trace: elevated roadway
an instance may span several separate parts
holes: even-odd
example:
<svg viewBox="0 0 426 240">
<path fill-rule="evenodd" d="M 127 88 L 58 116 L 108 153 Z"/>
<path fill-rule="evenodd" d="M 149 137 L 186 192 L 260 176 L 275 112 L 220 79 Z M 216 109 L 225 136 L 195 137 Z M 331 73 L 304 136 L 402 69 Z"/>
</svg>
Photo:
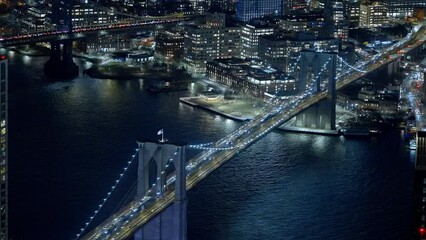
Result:
<svg viewBox="0 0 426 240">
<path fill-rule="evenodd" d="M 160 25 L 175 24 L 192 19 L 195 16 L 190 16 L 170 15 L 172 16 L 140 18 L 122 21 L 114 23 L 75 28 L 73 28 L 72 32 L 51 30 L 11 36 L 0 36 L 0 47 L 4 47 L 34 43 L 41 42 L 45 42 L 65 40 L 71 40 L 83 38 L 93 35 L 105 35 L 110 34 L 113 32 L 121 32 Z"/>
</svg>

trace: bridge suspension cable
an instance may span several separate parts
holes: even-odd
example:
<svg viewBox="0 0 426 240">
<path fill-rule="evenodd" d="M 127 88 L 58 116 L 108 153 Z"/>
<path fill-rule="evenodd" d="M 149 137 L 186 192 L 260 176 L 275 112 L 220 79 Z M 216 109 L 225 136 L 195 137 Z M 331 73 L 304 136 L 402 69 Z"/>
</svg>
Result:
<svg viewBox="0 0 426 240">
<path fill-rule="evenodd" d="M 338 56 L 338 60 L 339 60 L 347 66 L 356 71 L 363 73 L 367 73 L 367 71 L 365 70 L 360 69 L 351 65 L 345 61 L 342 57 Z"/>
<path fill-rule="evenodd" d="M 116 183 L 112 186 L 112 190 L 108 192 L 106 198 L 104 198 L 102 203 L 99 206 L 94 212 L 94 213 L 90 218 L 88 222 L 86 222 L 84 227 L 80 229 L 80 231 L 76 236 L 75 240 L 78 240 L 87 229 L 90 224 L 95 218 L 101 209 L 105 204 L 114 191 L 121 180 L 127 172 L 128 168 L 137 157 L 136 157 L 139 150 L 140 149 L 136 149 L 136 151 L 134 155 L 132 155 L 131 159 L 128 163 L 124 169 L 123 173 L 121 173 L 119 178 L 114 182 Z M 173 155 L 173 157 L 168 160 L 165 165 L 165 169 L 161 172 L 162 175 L 166 174 L 166 171 L 171 168 L 170 167 L 178 153 L 178 149 Z M 158 180 L 159 180 L 161 176 L 157 176 L 156 182 L 153 184 L 151 189 L 150 189 L 146 192 L 144 197 L 149 197 L 149 195 L 152 191 L 153 188 L 158 184 Z M 166 184 L 168 184 L 167 181 Z"/>
<path fill-rule="evenodd" d="M 117 180 L 115 180 L 115 182 L 111 188 L 111 189 L 107 194 L 107 196 L 103 199 L 101 204 L 99 204 L 97 209 L 95 210 L 93 214 L 85 224 L 83 228 L 81 228 L 79 233 L 76 236 L 75 240 L 79 239 L 79 238 L 87 229 L 90 224 L 94 219 L 105 204 L 120 182 L 127 171 L 129 167 L 132 163 L 136 157 L 137 153 L 138 153 L 138 149 L 137 148 L 135 154 L 131 155 L 131 160 L 127 162 L 127 165 L 125 166 L 123 171 L 119 176 Z"/>
</svg>

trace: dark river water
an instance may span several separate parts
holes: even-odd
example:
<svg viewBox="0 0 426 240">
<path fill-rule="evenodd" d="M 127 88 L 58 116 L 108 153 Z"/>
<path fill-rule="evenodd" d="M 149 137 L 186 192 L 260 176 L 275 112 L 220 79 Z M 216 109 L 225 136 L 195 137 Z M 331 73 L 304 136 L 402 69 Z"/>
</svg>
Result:
<svg viewBox="0 0 426 240">
<path fill-rule="evenodd" d="M 84 76 L 68 81 L 50 82 L 44 77 L 42 67 L 47 58 L 23 56 L 9 52 L 10 66 L 9 113 L 10 235 L 13 240 L 39 239 L 44 240 L 73 239 L 107 193 L 136 148 L 136 139 L 155 138 L 158 130 L 163 127 L 167 138 L 180 142 L 197 143 L 209 142 L 221 138 L 238 127 L 240 123 L 179 103 L 178 98 L 191 94 L 187 92 L 152 95 L 143 90 L 143 82 L 138 80 L 123 81 L 94 79 Z M 273 132 L 226 163 L 189 192 L 188 217 L 188 239 L 193 240 L 258 240 L 291 239 L 409 239 L 412 228 L 412 202 L 413 160 L 398 131 L 375 137 L 362 139 L 280 132 Z M 196 91 L 197 85 L 189 89 Z"/>
</svg>

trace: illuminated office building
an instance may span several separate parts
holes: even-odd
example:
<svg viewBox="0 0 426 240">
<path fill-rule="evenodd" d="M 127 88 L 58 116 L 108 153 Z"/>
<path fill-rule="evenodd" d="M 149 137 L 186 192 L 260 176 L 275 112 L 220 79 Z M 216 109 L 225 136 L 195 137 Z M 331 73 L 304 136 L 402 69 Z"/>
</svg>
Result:
<svg viewBox="0 0 426 240">
<path fill-rule="evenodd" d="M 239 55 L 240 28 L 236 26 L 229 27 L 225 26 L 225 14 L 219 13 L 208 15 L 206 25 L 192 26 L 188 27 L 184 37 L 184 60 L 189 71 L 194 74 L 204 74 L 206 71 L 206 62 L 216 59 L 235 57 Z"/>
<path fill-rule="evenodd" d="M 256 24 L 245 24 L 242 26 L 240 38 L 241 36 L 241 57 L 243 58 L 247 58 L 254 59 L 258 58 L 258 40 L 259 36 L 273 34 L 274 32 L 274 28 L 270 26 L 266 25 Z"/>
<path fill-rule="evenodd" d="M 397 17 L 395 18 L 403 17 L 412 16 L 414 12 L 414 8 L 419 7 L 426 7 L 426 1 L 424 0 L 386 0 L 385 3 L 387 5 L 388 11 L 388 17 Z"/>
<path fill-rule="evenodd" d="M 324 29 L 325 23 L 324 13 L 321 11 L 312 11 L 310 12 L 293 12 L 280 17 L 279 23 L 279 27 L 284 30 L 288 31 L 301 32 L 308 32 L 312 33 L 317 37 L 325 35 Z"/>
<path fill-rule="evenodd" d="M 246 22 L 250 21 L 251 19 L 260 18 L 267 15 L 278 15 L 282 14 L 282 7 L 283 3 L 282 0 L 238 0 L 236 8 L 236 16 L 238 20 Z"/>
<path fill-rule="evenodd" d="M 372 28 L 373 27 L 379 27 L 383 25 L 388 23 L 387 12 L 387 7 L 382 3 L 375 1 L 377 2 L 366 2 L 361 4 L 360 9 L 360 27 Z"/>
<path fill-rule="evenodd" d="M 344 5 L 342 0 L 326 0 L 324 4 L 324 10 L 326 25 L 326 31 L 328 32 L 328 36 L 335 38 L 340 39 L 345 42 L 348 38 L 348 22 L 344 15 Z"/>
</svg>

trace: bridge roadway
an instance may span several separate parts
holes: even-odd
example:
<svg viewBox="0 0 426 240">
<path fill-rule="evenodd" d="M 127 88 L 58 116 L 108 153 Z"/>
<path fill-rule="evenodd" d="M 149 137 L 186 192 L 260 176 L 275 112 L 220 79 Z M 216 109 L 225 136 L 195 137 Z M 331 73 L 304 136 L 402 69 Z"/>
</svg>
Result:
<svg viewBox="0 0 426 240">
<path fill-rule="evenodd" d="M 48 31 L 37 32 L 19 35 L 9 36 L 0 36 L 0 47 L 4 47 L 34 43 L 39 42 L 46 42 L 64 40 L 78 39 L 97 34 L 101 35 L 105 35 L 111 32 L 122 32 L 134 29 L 151 26 L 169 24 L 174 24 L 191 19 L 197 16 L 181 16 L 171 15 L 173 16 L 153 17 L 142 19 L 126 20 L 119 22 L 108 24 L 96 25 L 85 27 L 73 28 L 72 33 L 65 31 L 58 31 L 54 30 Z"/>
<path fill-rule="evenodd" d="M 327 97 L 327 92 L 314 93 L 309 90 L 284 103 L 277 104 L 272 103 L 266 106 L 255 118 L 227 136 L 219 140 L 208 147 L 200 145 L 194 146 L 194 148 L 207 149 L 188 161 L 187 166 L 187 181 L 186 188 L 189 190 L 205 177 L 239 152 L 258 140 L 275 128 L 279 126 L 310 106 Z M 81 239 L 128 239 L 142 226 L 170 205 L 172 204 L 175 198 L 174 187 L 174 177 L 173 175 L 167 179 L 165 192 L 160 197 L 155 191 L 155 185 L 149 190 L 143 198 L 133 201 L 114 214 Z M 377 69 L 395 60 L 392 56 L 400 49 L 404 48 L 409 45 L 414 48 L 419 46 L 424 42 L 425 27 L 422 25 L 415 33 L 410 35 L 406 38 L 367 61 L 356 65 L 344 73 L 338 74 L 337 89 L 341 89 L 364 75 Z M 354 69 L 365 67 L 366 73 L 360 73 Z"/>
</svg>

